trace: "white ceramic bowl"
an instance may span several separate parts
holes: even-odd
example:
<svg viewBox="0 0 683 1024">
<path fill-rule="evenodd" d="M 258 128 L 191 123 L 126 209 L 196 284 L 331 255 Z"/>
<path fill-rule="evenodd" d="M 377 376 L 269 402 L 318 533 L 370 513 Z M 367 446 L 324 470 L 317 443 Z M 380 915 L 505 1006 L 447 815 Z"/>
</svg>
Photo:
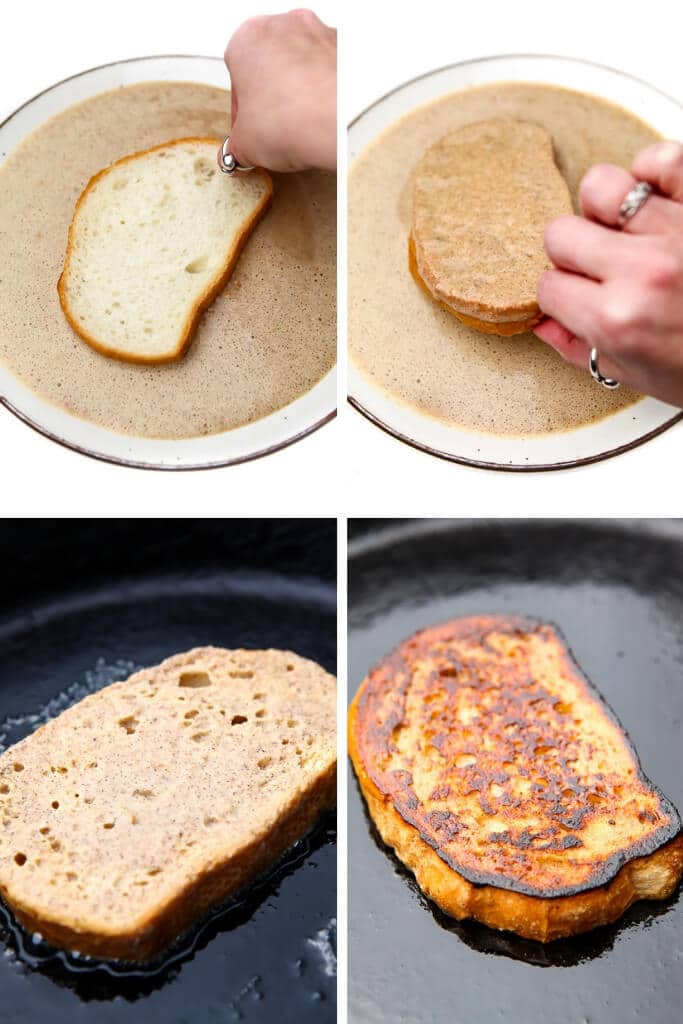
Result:
<svg viewBox="0 0 683 1024">
<path fill-rule="evenodd" d="M 0 365 L 0 402 L 27 424 L 51 439 L 82 453 L 108 461 L 135 467 L 170 470 L 208 468 L 239 463 L 268 454 L 300 439 L 332 419 L 336 412 L 336 369 L 332 370 L 308 392 L 282 409 L 248 425 L 209 436 L 175 440 L 160 440 L 114 433 L 74 416 L 44 400 Z M 122 85 L 161 80 L 199 82 L 226 88 L 227 73 L 222 59 L 196 56 L 156 56 L 118 62 L 89 70 L 56 84 L 27 102 L 0 124 L 0 153 L 8 154 L 30 133 L 51 117 L 72 105 L 102 92 Z"/>
<path fill-rule="evenodd" d="M 575 430 L 530 438 L 501 437 L 450 427 L 403 404 L 365 378 L 349 360 L 349 401 L 372 422 L 406 443 L 440 457 L 483 468 L 518 470 L 557 469 L 601 460 L 641 444 L 673 424 L 683 415 L 680 410 L 649 397 L 600 421 Z M 405 83 L 374 103 L 351 123 L 349 131 L 349 164 L 385 128 L 417 107 L 443 95 L 477 85 L 511 81 L 549 83 L 602 97 L 619 104 L 644 120 L 666 137 L 680 138 L 683 108 L 678 102 L 644 82 L 613 69 L 575 59 L 535 55 L 512 55 L 478 59 L 445 67 Z"/>
</svg>

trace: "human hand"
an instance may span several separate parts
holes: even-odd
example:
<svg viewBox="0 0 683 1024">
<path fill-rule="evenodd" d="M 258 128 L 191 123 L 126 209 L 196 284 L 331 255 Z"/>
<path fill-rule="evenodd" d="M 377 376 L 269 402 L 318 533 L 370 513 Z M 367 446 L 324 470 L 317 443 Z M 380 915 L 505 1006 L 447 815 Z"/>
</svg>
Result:
<svg viewBox="0 0 683 1024">
<path fill-rule="evenodd" d="M 608 164 L 592 167 L 581 182 L 580 197 L 584 217 L 568 216 L 549 223 L 545 237 L 546 251 L 557 268 L 546 272 L 538 284 L 538 299 L 541 310 L 550 317 L 535 329 L 537 336 L 557 350 L 568 361 L 587 370 L 591 347 L 598 349 L 600 374 L 683 408 L 683 144 L 662 141 L 645 149 L 635 159 L 631 172 Z M 649 182 L 656 190 L 621 230 L 617 230 L 619 206 L 638 179 Z"/>
<path fill-rule="evenodd" d="M 286 14 L 251 18 L 242 25 L 231 38 L 224 54 L 231 80 L 232 124 L 230 135 L 230 151 L 240 163 L 261 166 L 278 171 L 294 171 L 314 167 L 336 170 L 336 31 L 326 26 L 310 10 L 294 10 Z"/>
</svg>

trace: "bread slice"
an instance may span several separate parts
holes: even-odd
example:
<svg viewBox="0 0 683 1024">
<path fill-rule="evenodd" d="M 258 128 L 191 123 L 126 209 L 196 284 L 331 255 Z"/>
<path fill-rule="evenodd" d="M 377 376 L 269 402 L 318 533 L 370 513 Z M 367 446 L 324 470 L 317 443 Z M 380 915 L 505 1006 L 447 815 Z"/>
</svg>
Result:
<svg viewBox="0 0 683 1024">
<path fill-rule="evenodd" d="M 349 748 L 359 783 L 380 834 L 415 875 L 423 891 L 447 913 L 459 919 L 472 917 L 490 926 L 542 941 L 577 934 L 617 919 L 636 899 L 663 899 L 671 894 L 683 874 L 683 837 L 676 808 L 645 777 L 633 747 L 611 710 L 580 670 L 556 627 L 529 619 L 505 616 L 479 616 L 452 621 L 414 635 L 372 670 L 353 701 L 349 723 Z"/>
<path fill-rule="evenodd" d="M 89 182 L 77 202 L 69 230 L 65 265 L 58 284 L 59 301 L 71 326 L 89 345 L 108 356 L 136 363 L 162 363 L 179 359 L 189 346 L 202 313 L 227 283 L 246 241 L 271 200 L 273 183 L 266 171 L 258 169 L 247 175 L 229 176 L 220 173 L 215 157 L 220 140 L 209 138 L 188 138 L 175 140 L 126 157 L 99 172 Z"/>
<path fill-rule="evenodd" d="M 417 166 L 414 188 L 412 229 L 409 245 L 409 262 L 414 277 L 441 306 L 471 327 L 483 332 L 508 336 L 528 330 L 543 319 L 535 296 L 540 275 L 551 265 L 544 250 L 544 229 L 550 220 L 573 211 L 570 191 L 555 162 L 552 138 L 542 126 L 520 121 L 496 119 L 466 125 L 442 138 L 427 150 Z"/>
<path fill-rule="evenodd" d="M 156 955 L 197 919 L 264 872 L 336 802 L 335 679 L 318 665 L 291 652 L 234 650 L 206 647 L 179 654 L 83 699 L 0 756 L 0 892 L 20 922 L 55 945 L 99 957 L 143 961 Z"/>
</svg>

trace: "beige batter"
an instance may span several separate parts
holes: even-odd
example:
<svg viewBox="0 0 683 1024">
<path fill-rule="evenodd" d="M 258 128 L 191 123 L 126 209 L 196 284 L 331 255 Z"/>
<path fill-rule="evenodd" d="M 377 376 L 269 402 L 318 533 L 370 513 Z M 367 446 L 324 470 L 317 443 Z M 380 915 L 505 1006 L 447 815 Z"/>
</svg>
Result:
<svg viewBox="0 0 683 1024">
<path fill-rule="evenodd" d="M 629 167 L 636 153 L 659 137 L 653 129 L 623 109 L 592 96 L 547 85 L 496 83 L 449 95 L 413 111 L 389 127 L 362 152 L 351 169 L 349 189 L 349 349 L 354 365 L 393 397 L 450 426 L 500 435 L 528 436 L 572 429 L 602 418 L 639 400 L 640 396 L 624 388 L 611 392 L 596 385 L 589 375 L 571 366 L 529 332 L 509 339 L 484 335 L 468 328 L 426 296 L 409 274 L 406 244 L 410 233 L 414 169 L 425 149 L 443 135 L 471 122 L 504 116 L 539 123 L 552 134 L 558 163 L 570 187 L 576 208 L 579 181 L 592 164 L 605 161 Z"/>
<path fill-rule="evenodd" d="M 313 387 L 336 362 L 336 175 L 320 172 L 273 176 L 275 191 L 272 207 L 248 241 L 228 285 L 205 314 L 187 355 L 178 363 L 152 367 L 130 365 L 100 355 L 77 337 L 64 318 L 57 296 L 57 281 L 62 269 L 68 227 L 77 198 L 93 174 L 119 157 L 174 138 L 194 135 L 224 137 L 229 128 L 229 94 L 221 89 L 189 83 L 144 83 L 104 93 L 70 108 L 42 126 L 15 150 L 0 169 L 0 251 L 4 256 L 0 281 L 0 359 L 9 370 L 44 398 L 80 417 L 117 432 L 152 437 L 181 438 L 214 433 L 249 423 L 280 409 Z"/>
</svg>

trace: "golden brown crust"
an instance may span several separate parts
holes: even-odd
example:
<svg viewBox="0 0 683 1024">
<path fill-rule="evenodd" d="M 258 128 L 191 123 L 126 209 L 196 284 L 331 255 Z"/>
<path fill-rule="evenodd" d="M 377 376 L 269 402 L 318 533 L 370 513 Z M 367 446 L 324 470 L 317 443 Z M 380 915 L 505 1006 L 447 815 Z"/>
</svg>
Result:
<svg viewBox="0 0 683 1024">
<path fill-rule="evenodd" d="M 414 241 L 411 235 L 408 242 L 408 259 L 410 272 L 414 279 L 429 297 L 433 301 L 442 309 L 455 317 L 467 326 L 482 333 L 506 337 L 510 337 L 526 332 L 539 324 L 545 317 L 538 307 L 536 313 L 523 320 L 516 321 L 500 321 L 479 319 L 462 312 L 433 294 L 426 282 L 421 276 L 417 264 Z"/>
<path fill-rule="evenodd" d="M 592 849 L 587 866 L 575 863 L 575 842 L 583 846 L 580 816 L 573 820 L 578 829 L 566 830 L 558 820 L 541 803 L 532 801 L 511 812 L 508 839 L 530 841 L 510 844 L 503 858 L 495 861 L 503 844 L 483 844 L 479 841 L 488 825 L 488 814 L 466 816 L 468 786 L 460 787 L 460 798 L 447 793 L 450 784 L 458 789 L 458 775 L 469 773 L 470 785 L 481 787 L 483 781 L 469 765 L 459 772 L 454 761 L 452 769 L 442 775 L 428 798 L 425 794 L 432 781 L 419 767 L 419 739 L 411 730 L 411 717 L 401 714 L 400 702 L 376 700 L 379 692 L 394 698 L 415 675 L 424 680 L 424 659 L 430 650 L 442 657 L 449 644 L 459 646 L 457 657 L 440 667 L 449 672 L 458 658 L 463 675 L 470 672 L 465 688 L 477 690 L 462 642 L 482 632 L 490 636 L 493 651 L 499 632 L 510 637 L 534 625 L 528 620 L 483 617 L 455 621 L 424 631 L 407 641 L 370 673 L 353 701 L 349 717 L 349 750 L 361 789 L 380 834 L 415 875 L 422 889 L 446 912 L 459 919 L 473 917 L 490 926 L 514 931 L 525 937 L 544 941 L 581 932 L 617 919 L 635 900 L 670 896 L 683 873 L 683 844 L 678 816 L 661 794 L 650 786 L 651 801 L 645 801 L 642 778 L 631 783 L 632 797 L 648 816 L 656 803 L 660 809 L 658 827 L 640 843 L 632 843 L 615 858 L 612 847 L 602 859 Z M 430 721 L 436 746 L 443 750 L 442 735 L 450 731 L 437 695 L 441 685 L 434 677 L 432 690 L 415 689 L 411 708 L 423 707 L 424 720 L 416 719 L 424 740 Z M 479 737 L 464 760 L 469 761 L 490 742 L 494 758 L 501 741 L 490 709 L 481 733 L 470 718 L 467 729 Z M 502 771 L 492 783 L 502 801 L 492 808 L 500 819 L 511 796 Z M 499 750 L 501 762 L 515 755 L 517 770 L 538 770 L 523 752 L 507 755 Z M 413 758 L 409 770 L 394 767 L 392 747 Z M 581 813 L 601 827 L 614 811 L 608 810 L 601 818 L 591 806 Z M 387 744 L 381 736 L 387 727 L 390 735 L 406 728 L 407 734 Z M 475 860 L 468 858 L 466 835 L 473 828 Z M 551 797 L 556 784 L 552 772 L 543 772 Z M 605 729 L 616 726 L 605 706 L 598 709 L 605 717 Z M 544 853 L 534 848 L 534 832 L 544 838 Z M 495 867 L 471 870 L 479 857 Z M 515 814 L 525 815 L 529 826 L 521 832 Z M 543 699 L 539 689 L 526 695 L 527 701 Z M 527 665 L 507 665 L 513 677 Z M 557 838 L 569 835 L 572 841 L 565 849 Z M 497 699 L 505 705 L 507 679 Z M 454 688 L 456 675 L 446 675 L 445 684 Z M 563 888 L 551 884 L 556 869 Z M 557 728 L 551 729 L 553 742 L 560 742 Z M 581 884 L 570 885 L 574 871 Z M 518 867 L 518 880 L 509 876 Z M 485 798 L 495 802 L 490 790 Z"/>
<path fill-rule="evenodd" d="M 163 914 L 149 916 L 147 921 L 127 934 L 121 931 L 108 935 L 103 932 L 84 932 L 57 919 L 35 918 L 30 911 L 13 900 L 12 909 L 19 922 L 30 932 L 38 932 L 49 942 L 62 948 L 78 950 L 82 954 L 105 959 L 117 959 L 143 962 L 155 956 L 214 907 L 219 906 L 267 871 L 291 846 L 311 829 L 322 813 L 336 805 L 336 764 L 327 770 L 278 823 L 277 828 L 264 840 L 259 836 L 237 856 L 225 863 L 218 863 L 199 876 L 188 881 L 172 902 L 165 904 Z"/>
<path fill-rule="evenodd" d="M 225 287 L 232 274 L 238 259 L 250 235 L 271 204 L 273 193 L 272 178 L 265 169 L 257 168 L 250 173 L 260 175 L 267 186 L 262 202 L 246 223 L 227 256 L 225 262 L 218 275 L 209 284 L 188 315 L 182 329 L 178 346 L 173 353 L 160 356 L 144 356 L 132 353 L 128 354 L 104 344 L 88 333 L 71 313 L 66 292 L 66 278 L 71 256 L 76 219 L 81 205 L 89 192 L 102 177 L 113 169 L 141 156 L 176 145 L 188 143 L 212 143 L 218 148 L 222 140 L 208 137 L 188 137 L 172 140 L 126 156 L 100 170 L 90 179 L 76 202 L 72 219 L 68 229 L 67 244 L 64 266 L 57 285 L 58 295 L 63 312 L 73 330 L 91 347 L 106 356 L 137 364 L 158 365 L 179 360 L 186 352 L 194 336 L 203 313 Z"/>
</svg>

